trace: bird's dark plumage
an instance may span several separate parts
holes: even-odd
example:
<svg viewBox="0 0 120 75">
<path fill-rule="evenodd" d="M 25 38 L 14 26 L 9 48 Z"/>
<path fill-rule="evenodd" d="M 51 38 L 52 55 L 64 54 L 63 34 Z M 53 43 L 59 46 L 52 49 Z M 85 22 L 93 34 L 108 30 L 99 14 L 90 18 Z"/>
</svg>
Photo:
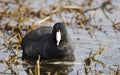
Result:
<svg viewBox="0 0 120 75">
<path fill-rule="evenodd" d="M 62 23 L 57 23 L 53 26 L 53 30 L 52 27 L 41 27 L 32 31 L 25 35 L 25 36 L 22 41 L 21 46 L 23 50 L 23 59 L 28 59 L 26 58 L 32 59 L 30 58 L 34 58 L 36 59 L 40 54 L 40 58 L 43 60 L 51 59 L 64 60 L 73 60 L 75 59 L 74 54 L 74 48 L 72 44 L 70 39 L 69 38 L 67 34 L 67 31 L 65 25 Z M 57 47 L 56 33 L 59 28 L 61 35 L 61 39 L 59 44 Z"/>
</svg>

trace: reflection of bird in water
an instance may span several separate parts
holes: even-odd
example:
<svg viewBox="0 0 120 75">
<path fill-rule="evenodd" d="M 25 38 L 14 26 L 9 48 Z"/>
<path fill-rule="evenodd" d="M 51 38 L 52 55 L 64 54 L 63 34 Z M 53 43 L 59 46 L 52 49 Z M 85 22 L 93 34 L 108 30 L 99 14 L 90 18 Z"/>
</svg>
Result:
<svg viewBox="0 0 120 75">
<path fill-rule="evenodd" d="M 59 62 L 56 64 L 53 62 L 48 62 L 48 65 L 47 63 L 41 64 L 40 69 L 40 75 L 67 75 L 74 70 L 72 68 L 73 64 L 68 64 L 70 65 L 65 64 L 67 65 L 63 64 L 58 64 Z M 31 72 L 33 75 L 37 75 L 38 69 L 37 71 L 37 67 L 33 66 L 35 67 L 30 67 L 25 70 L 29 75 L 30 75 Z M 28 61 L 31 62 L 33 63 L 33 61 Z M 62 63 L 62 62 L 61 61 L 61 63 Z"/>
</svg>

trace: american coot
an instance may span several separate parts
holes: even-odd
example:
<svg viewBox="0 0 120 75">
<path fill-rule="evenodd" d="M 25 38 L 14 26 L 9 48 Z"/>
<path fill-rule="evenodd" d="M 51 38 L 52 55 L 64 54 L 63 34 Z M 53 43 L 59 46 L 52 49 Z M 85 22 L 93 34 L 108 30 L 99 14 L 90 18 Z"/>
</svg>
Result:
<svg viewBox="0 0 120 75">
<path fill-rule="evenodd" d="M 70 61 L 73 60 L 71 61 L 75 60 L 74 53 L 74 47 L 71 42 L 71 41 L 67 35 L 67 31 L 65 25 L 62 23 L 57 23 L 52 27 L 54 28 L 50 27 L 41 27 L 30 32 L 26 35 L 25 36 L 22 41 L 21 46 L 23 50 L 23 59 L 29 58 L 27 59 L 33 59 L 31 58 L 35 59 L 40 55 L 41 60 L 53 59 L 62 60 L 66 60 Z"/>
</svg>

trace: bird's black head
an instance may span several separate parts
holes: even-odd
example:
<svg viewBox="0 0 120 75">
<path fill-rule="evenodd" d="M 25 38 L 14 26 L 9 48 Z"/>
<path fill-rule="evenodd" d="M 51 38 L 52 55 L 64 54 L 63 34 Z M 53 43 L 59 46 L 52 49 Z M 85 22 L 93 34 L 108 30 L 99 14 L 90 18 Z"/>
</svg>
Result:
<svg viewBox="0 0 120 75">
<path fill-rule="evenodd" d="M 67 38 L 67 31 L 65 25 L 62 23 L 56 23 L 53 28 L 52 33 L 52 35 L 56 42 L 57 46 L 58 46 L 60 42 L 66 40 Z"/>
</svg>

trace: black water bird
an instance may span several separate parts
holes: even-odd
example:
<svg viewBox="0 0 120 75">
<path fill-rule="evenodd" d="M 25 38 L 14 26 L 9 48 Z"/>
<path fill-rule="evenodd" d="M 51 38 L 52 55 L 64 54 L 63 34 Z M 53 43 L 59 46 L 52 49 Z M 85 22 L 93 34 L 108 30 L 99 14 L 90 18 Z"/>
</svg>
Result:
<svg viewBox="0 0 120 75">
<path fill-rule="evenodd" d="M 71 61 L 75 60 L 74 53 L 74 48 L 73 44 L 69 38 L 65 25 L 62 23 L 57 23 L 52 27 L 54 28 L 50 27 L 41 27 L 32 31 L 31 31 L 27 34 L 26 34 L 22 40 L 21 46 L 23 50 L 23 59 L 34 59 L 38 58 L 39 54 L 42 61 L 43 60 L 47 60 L 51 59 L 64 60 Z"/>
</svg>

